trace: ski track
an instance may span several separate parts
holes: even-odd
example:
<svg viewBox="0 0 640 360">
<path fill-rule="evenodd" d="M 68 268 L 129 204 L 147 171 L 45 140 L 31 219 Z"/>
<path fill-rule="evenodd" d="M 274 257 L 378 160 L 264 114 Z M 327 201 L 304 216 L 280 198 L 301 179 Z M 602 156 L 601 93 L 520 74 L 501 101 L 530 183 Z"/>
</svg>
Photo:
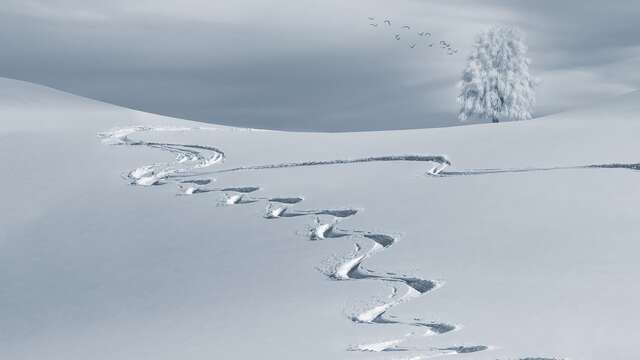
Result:
<svg viewBox="0 0 640 360">
<path fill-rule="evenodd" d="M 203 185 L 207 185 L 211 183 L 212 181 L 212 179 L 196 179 L 192 180 L 187 180 L 181 181 L 181 183 L 188 184 Z"/>
<path fill-rule="evenodd" d="M 256 170 L 264 170 L 288 168 L 307 167 L 335 165 L 351 164 L 373 162 L 428 162 L 437 164 L 429 170 L 428 173 L 436 175 L 443 171 L 445 168 L 451 164 L 445 155 L 389 155 L 387 156 L 381 156 L 361 158 L 351 159 L 343 159 L 320 161 L 311 161 L 283 163 L 246 166 L 217 170 L 204 173 L 205 174 L 216 174 L 232 172 Z"/>
<path fill-rule="evenodd" d="M 455 355 L 475 353 L 482 351 L 490 350 L 492 348 L 489 346 L 477 345 L 479 346 L 459 346 L 439 348 L 437 347 L 431 347 L 422 349 L 421 347 L 415 347 L 413 348 L 409 347 L 405 348 L 399 347 L 394 351 L 419 351 L 424 353 L 419 355 L 400 358 L 395 358 L 392 360 L 420 360 L 429 359 L 441 356 L 448 355 Z"/>
<path fill-rule="evenodd" d="M 200 127 L 196 128 L 178 127 L 158 127 L 134 126 L 102 132 L 97 135 L 104 143 L 110 145 L 140 146 L 162 150 L 176 155 L 174 163 L 161 163 L 143 166 L 129 172 L 126 176 L 132 184 L 144 186 L 160 185 L 165 183 L 168 178 L 190 170 L 205 168 L 223 161 L 225 157 L 225 153 L 216 147 L 190 144 L 182 144 L 151 142 L 130 139 L 130 135 L 146 132 L 181 132 L 195 130 L 215 130 L 215 128 Z"/>
<path fill-rule="evenodd" d="M 428 175 L 439 177 L 458 176 L 464 176 L 485 175 L 507 173 L 547 172 L 550 171 L 573 170 L 604 169 L 619 169 L 636 171 L 640 170 L 640 163 L 609 163 L 607 164 L 597 164 L 568 166 L 546 167 L 511 168 L 499 168 L 477 169 L 473 169 L 458 171 L 447 171 L 427 172 Z"/>
<path fill-rule="evenodd" d="M 569 359 L 562 358 L 558 358 L 540 357 L 523 357 L 525 358 L 509 359 L 510 360 L 567 360 Z"/>
<path fill-rule="evenodd" d="M 402 351 L 406 351 L 405 348 L 399 347 L 398 345 L 404 342 L 404 339 L 393 339 L 395 340 L 390 340 L 377 343 L 365 344 L 357 345 L 348 347 L 347 351 L 375 352 L 379 352 Z"/>
<path fill-rule="evenodd" d="M 275 197 L 273 198 L 269 198 L 268 201 L 274 203 L 288 204 L 293 205 L 291 204 L 296 204 L 304 200 L 304 198 L 302 197 Z"/>
<path fill-rule="evenodd" d="M 206 178 L 191 178 L 239 171 L 260 170 L 391 161 L 430 162 L 435 164 L 426 174 L 439 177 L 572 169 L 603 168 L 616 168 L 640 170 L 640 164 L 607 164 L 564 167 L 507 169 L 482 169 L 462 171 L 443 171 L 452 163 L 443 155 L 394 155 L 341 160 L 313 161 L 247 166 L 211 171 L 199 170 L 225 161 L 225 153 L 216 147 L 191 144 L 163 143 L 129 139 L 131 135 L 146 132 L 181 132 L 197 130 L 218 130 L 210 127 L 162 127 L 134 126 L 102 132 L 97 135 L 104 143 L 110 145 L 139 146 L 162 150 L 175 155 L 175 161 L 142 166 L 128 172 L 125 177 L 131 184 L 144 186 L 161 185 L 170 182 L 176 182 L 181 196 L 212 192 L 222 192 L 225 198 L 219 202 L 220 206 L 256 203 L 263 200 L 267 203 L 264 218 L 272 219 L 307 216 L 314 216 L 314 224 L 308 231 L 309 240 L 315 241 L 342 238 L 354 238 L 354 252 L 340 261 L 336 261 L 322 271 L 329 279 L 336 281 L 379 281 L 392 286 L 392 292 L 388 299 L 350 316 L 351 321 L 358 324 L 401 325 L 425 329 L 422 336 L 441 335 L 458 330 L 462 327 L 442 322 L 424 321 L 419 318 L 401 320 L 387 313 L 397 306 L 435 290 L 443 285 L 442 281 L 425 279 L 392 272 L 381 273 L 364 267 L 364 262 L 376 254 L 392 247 L 398 241 L 395 236 L 376 232 L 337 229 L 337 222 L 359 214 L 359 209 L 346 208 L 338 209 L 293 210 L 289 207 L 305 200 L 302 196 L 288 197 L 251 197 L 247 195 L 262 189 L 255 186 L 207 188 L 216 179 Z M 481 345 L 441 347 L 402 346 L 408 339 L 417 337 L 413 331 L 399 339 L 349 346 L 347 351 L 368 352 L 413 352 L 419 354 L 394 360 L 420 360 L 445 355 L 467 354 L 488 350 L 492 347 Z M 558 358 L 525 357 L 517 360 L 562 360 Z M 366 251 L 359 241 L 369 241 L 371 245 Z M 407 290 L 401 295 L 398 286 L 402 286 Z M 321 217 L 331 217 L 328 221 L 321 220 Z"/>
<path fill-rule="evenodd" d="M 437 289 L 443 285 L 442 281 L 424 279 L 392 273 L 379 274 L 372 270 L 362 270 L 363 262 L 378 252 L 391 247 L 395 242 L 395 238 L 389 235 L 368 233 L 363 234 L 353 233 L 374 241 L 373 246 L 367 251 L 361 254 L 362 246 L 356 243 L 354 252 L 350 257 L 328 269 L 323 271 L 330 279 L 339 281 L 348 280 L 377 280 L 389 283 L 401 283 L 408 289 L 404 295 L 397 297 L 398 290 L 395 286 L 389 300 L 358 313 L 354 314 L 350 317 L 354 323 L 371 324 L 395 324 L 412 326 L 426 329 L 424 336 L 444 334 L 453 331 L 458 330 L 461 326 L 434 321 L 428 322 L 422 321 L 418 318 L 402 321 L 390 316 L 385 316 L 391 309 L 405 302 Z"/>
<path fill-rule="evenodd" d="M 399 345 L 404 343 L 406 339 L 395 339 L 377 343 L 365 344 L 354 346 L 348 348 L 349 351 L 372 352 L 421 352 L 424 354 L 400 358 L 395 358 L 395 360 L 414 360 L 427 359 L 445 355 L 467 354 L 474 353 L 491 349 L 489 346 L 460 346 L 439 348 L 437 347 L 413 346 L 405 346 Z M 523 358 L 517 360 L 559 360 L 557 359 L 535 358 Z"/>
</svg>

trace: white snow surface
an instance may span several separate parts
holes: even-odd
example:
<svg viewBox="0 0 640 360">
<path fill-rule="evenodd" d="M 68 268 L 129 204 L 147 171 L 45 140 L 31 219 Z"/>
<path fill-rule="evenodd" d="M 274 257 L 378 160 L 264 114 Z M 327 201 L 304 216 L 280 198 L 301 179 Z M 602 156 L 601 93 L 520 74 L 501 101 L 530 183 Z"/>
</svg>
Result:
<svg viewBox="0 0 640 360">
<path fill-rule="evenodd" d="M 328 134 L 263 131 L 208 125 L 121 108 L 20 81 L 1 79 L 0 120 L 0 155 L 2 162 L 0 217 L 0 359 L 310 359 L 422 359 L 444 354 L 451 359 L 634 359 L 638 357 L 640 287 L 639 283 L 640 177 L 640 93 L 636 92 L 583 109 L 529 121 L 421 130 Z M 331 279 L 317 269 L 326 262 L 337 266 L 349 256 L 358 257 L 375 245 L 376 249 L 359 270 L 364 276 Z M 268 198 L 304 197 L 274 217 L 264 216 Z M 352 317 L 379 306 L 387 310 L 382 321 L 355 323 Z M 320 224 L 336 224 L 312 242 L 309 235 L 317 227 L 316 216 Z M 398 346 L 383 339 L 402 339 L 402 353 L 388 352 Z M 370 234 L 401 236 L 402 242 L 388 241 Z M 97 134 L 120 131 L 104 144 Z M 454 332 L 446 324 L 461 324 Z"/>
</svg>

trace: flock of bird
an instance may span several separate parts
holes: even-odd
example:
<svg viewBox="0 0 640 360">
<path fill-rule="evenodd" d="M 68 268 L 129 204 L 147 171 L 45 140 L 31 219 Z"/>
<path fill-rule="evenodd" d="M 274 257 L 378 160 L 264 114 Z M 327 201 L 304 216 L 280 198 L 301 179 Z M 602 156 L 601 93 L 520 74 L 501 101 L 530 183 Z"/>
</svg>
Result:
<svg viewBox="0 0 640 360">
<path fill-rule="evenodd" d="M 458 53 L 458 49 L 452 47 L 452 44 L 444 40 L 440 40 L 438 44 L 439 48 L 446 51 L 447 55 L 454 55 Z M 426 39 L 427 43 L 426 46 L 431 48 L 436 45 L 433 41 L 431 32 L 422 31 L 415 33 L 419 36 L 419 40 Z M 371 27 L 377 28 L 381 25 L 376 22 L 376 17 L 368 17 Z M 389 19 L 385 19 L 383 22 L 383 27 L 391 29 L 392 27 L 392 21 Z M 419 41 L 408 41 L 408 47 L 412 49 L 416 47 L 419 43 Z M 394 35 L 394 40 L 400 41 L 404 35 L 404 33 L 401 37 L 401 33 L 396 32 Z M 406 32 L 411 30 L 411 26 L 407 25 L 402 25 L 401 29 Z"/>
</svg>

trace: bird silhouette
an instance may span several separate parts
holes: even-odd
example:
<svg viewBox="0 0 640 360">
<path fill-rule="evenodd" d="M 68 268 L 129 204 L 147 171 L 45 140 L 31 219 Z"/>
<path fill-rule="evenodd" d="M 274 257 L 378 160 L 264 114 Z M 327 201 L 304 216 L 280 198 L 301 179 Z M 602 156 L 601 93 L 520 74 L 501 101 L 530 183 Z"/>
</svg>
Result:
<svg viewBox="0 0 640 360">
<path fill-rule="evenodd" d="M 441 40 L 437 43 L 441 49 L 449 55 L 453 55 L 458 53 L 458 49 L 453 48 L 451 43 L 450 43 L 445 40 Z M 421 37 L 432 37 L 432 33 L 425 31 L 416 31 L 416 34 Z M 372 27 L 378 27 L 380 24 L 375 21 L 376 17 L 369 16 L 368 18 L 371 22 L 368 24 Z M 386 25 L 388 27 L 392 27 L 392 20 L 388 18 L 384 19 L 382 24 Z M 409 41 L 407 44 L 409 48 L 414 49 L 418 43 Z M 401 40 L 401 33 L 394 33 L 394 40 Z M 402 25 L 401 28 L 407 30 L 411 29 L 411 26 L 407 25 Z M 436 43 L 432 42 L 426 46 L 433 48 Z M 431 41 L 435 41 L 435 39 L 431 39 Z"/>
</svg>

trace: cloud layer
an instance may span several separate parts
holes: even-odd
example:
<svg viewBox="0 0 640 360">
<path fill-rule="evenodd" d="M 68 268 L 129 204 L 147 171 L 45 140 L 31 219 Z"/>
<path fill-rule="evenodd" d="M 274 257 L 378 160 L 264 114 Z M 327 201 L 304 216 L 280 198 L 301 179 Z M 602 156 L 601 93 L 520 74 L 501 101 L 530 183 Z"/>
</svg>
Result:
<svg viewBox="0 0 640 360">
<path fill-rule="evenodd" d="M 73 0 L 41 1 L 9 0 L 0 11 L 1 76 L 41 83 L 86 96 L 147 111 L 209 122 L 264 128 L 331 131 L 392 129 L 457 125 L 456 84 L 475 34 L 496 23 L 515 24 L 523 29 L 529 41 L 534 73 L 543 80 L 538 93 L 537 116 L 552 113 L 637 89 L 640 81 L 636 70 L 640 64 L 640 37 L 635 25 L 640 14 L 640 5 L 633 1 L 528 1 L 489 0 L 482 3 L 470 0 L 436 1 L 313 1 L 309 0 L 264 2 L 252 0 L 222 1 L 188 0 L 179 2 L 164 0 L 130 2 L 119 0 L 106 2 Z M 449 41 L 461 51 L 454 57 L 420 42 L 411 50 L 407 45 L 415 31 L 431 31 L 435 40 Z M 368 16 L 392 19 L 394 29 L 369 26 Z M 404 24 L 413 26 L 411 32 L 398 28 Z M 398 42 L 392 37 L 397 31 L 403 37 Z"/>
</svg>

